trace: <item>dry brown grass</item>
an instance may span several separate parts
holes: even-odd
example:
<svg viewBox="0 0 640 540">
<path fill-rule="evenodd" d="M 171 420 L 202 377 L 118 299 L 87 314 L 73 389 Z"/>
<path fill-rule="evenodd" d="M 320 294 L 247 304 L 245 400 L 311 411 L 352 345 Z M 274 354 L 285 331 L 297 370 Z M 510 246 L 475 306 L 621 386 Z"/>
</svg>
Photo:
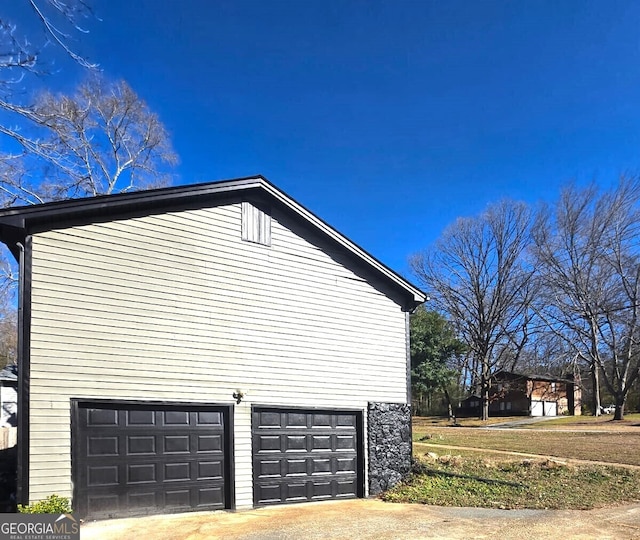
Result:
<svg viewBox="0 0 640 540">
<path fill-rule="evenodd" d="M 476 427 L 449 427 L 445 424 L 435 424 L 426 419 L 417 419 L 414 423 L 414 440 L 419 442 L 422 438 L 431 448 L 439 446 L 451 446 L 517 452 L 570 459 L 577 459 L 640 466 L 640 428 L 635 418 L 630 418 L 622 423 L 614 422 L 609 419 L 590 419 L 577 417 L 577 420 L 561 422 L 555 425 L 549 425 L 554 419 L 530 426 L 526 429 L 483 429 L 487 424 Z"/>
<path fill-rule="evenodd" d="M 525 417 L 493 418 L 485 422 L 475 419 L 460 419 L 461 427 L 452 427 L 448 420 L 437 418 L 413 418 L 414 454 L 422 463 L 411 477 L 385 494 L 385 500 L 440 505 L 469 506 L 497 506 L 503 508 L 591 508 L 640 500 L 640 415 L 629 415 L 624 422 L 614 422 L 611 417 L 563 417 L 512 429 L 490 429 L 493 424 L 525 419 Z M 571 459 L 606 463 L 586 464 Z"/>
<path fill-rule="evenodd" d="M 521 420 L 527 417 L 519 416 L 515 416 L 513 417 L 501 417 L 489 418 L 488 420 L 484 421 L 477 418 L 461 418 L 457 419 L 457 425 L 464 427 L 485 427 L 500 423 Z M 443 417 L 430 416 L 432 417 L 413 417 L 412 422 L 415 429 L 420 429 L 431 426 L 437 426 L 444 427 L 452 425 L 452 421 Z"/>
</svg>

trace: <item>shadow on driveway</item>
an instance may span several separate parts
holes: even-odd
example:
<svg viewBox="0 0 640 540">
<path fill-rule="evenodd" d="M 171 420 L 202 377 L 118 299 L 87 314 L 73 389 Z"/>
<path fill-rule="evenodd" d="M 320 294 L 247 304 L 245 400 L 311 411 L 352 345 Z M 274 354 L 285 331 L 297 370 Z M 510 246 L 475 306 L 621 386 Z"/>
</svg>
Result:
<svg viewBox="0 0 640 540">
<path fill-rule="evenodd" d="M 375 499 L 365 500 L 360 499 L 281 506 L 234 512 L 217 512 L 193 513 L 102 521 L 82 524 L 81 540 L 103 540 L 129 538 L 139 540 L 173 539 L 314 540 L 341 539 L 369 539 L 373 540 L 446 538 L 451 539 L 559 539 L 627 539 L 640 538 L 640 504 L 587 511 L 510 510 L 440 507 L 387 503 Z"/>
</svg>

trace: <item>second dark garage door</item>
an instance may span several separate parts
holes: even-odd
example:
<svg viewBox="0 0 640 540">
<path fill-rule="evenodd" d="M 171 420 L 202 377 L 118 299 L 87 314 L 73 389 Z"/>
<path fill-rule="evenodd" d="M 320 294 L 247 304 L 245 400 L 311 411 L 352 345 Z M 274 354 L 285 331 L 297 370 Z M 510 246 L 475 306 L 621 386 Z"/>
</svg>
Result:
<svg viewBox="0 0 640 540">
<path fill-rule="evenodd" d="M 254 505 L 263 505 L 358 497 L 363 497 L 362 426 L 361 412 L 348 411 L 288 409 L 255 407 L 252 414 L 254 490 Z"/>
<path fill-rule="evenodd" d="M 74 510 L 83 518 L 100 518 L 182 511 L 231 508 L 229 411 L 229 407 L 93 402 L 76 402 L 74 406 L 73 441 Z"/>
</svg>

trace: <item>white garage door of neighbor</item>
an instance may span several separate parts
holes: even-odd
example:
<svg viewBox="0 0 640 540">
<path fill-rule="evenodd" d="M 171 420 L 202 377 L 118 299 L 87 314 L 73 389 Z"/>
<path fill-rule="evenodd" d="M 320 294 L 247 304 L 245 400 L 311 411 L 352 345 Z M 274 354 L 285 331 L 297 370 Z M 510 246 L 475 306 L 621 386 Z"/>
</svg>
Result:
<svg viewBox="0 0 640 540">
<path fill-rule="evenodd" d="M 550 402 L 546 401 L 548 402 L 544 402 L 544 415 L 547 416 L 557 416 L 557 403 L 555 402 Z"/>
<path fill-rule="evenodd" d="M 548 402 L 536 400 L 532 400 L 531 405 L 531 416 L 557 416 L 557 402 Z"/>
</svg>

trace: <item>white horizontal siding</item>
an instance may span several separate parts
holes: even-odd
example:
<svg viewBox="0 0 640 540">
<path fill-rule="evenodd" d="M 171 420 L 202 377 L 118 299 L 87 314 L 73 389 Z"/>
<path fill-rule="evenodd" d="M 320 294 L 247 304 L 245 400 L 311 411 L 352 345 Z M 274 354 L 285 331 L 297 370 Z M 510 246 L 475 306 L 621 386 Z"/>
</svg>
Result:
<svg viewBox="0 0 640 540">
<path fill-rule="evenodd" d="M 246 391 L 245 402 L 235 406 L 234 435 L 236 502 L 239 507 L 252 506 L 250 404 L 365 409 L 368 401 L 406 402 L 405 321 L 399 306 L 340 262 L 340 256 L 292 232 L 273 214 L 270 247 L 242 241 L 240 204 L 77 227 L 38 234 L 33 240 L 31 427 L 31 500 L 54 493 L 71 496 L 70 431 L 70 398 L 99 398 L 161 400 L 185 402 L 230 403 L 236 387 Z"/>
</svg>

